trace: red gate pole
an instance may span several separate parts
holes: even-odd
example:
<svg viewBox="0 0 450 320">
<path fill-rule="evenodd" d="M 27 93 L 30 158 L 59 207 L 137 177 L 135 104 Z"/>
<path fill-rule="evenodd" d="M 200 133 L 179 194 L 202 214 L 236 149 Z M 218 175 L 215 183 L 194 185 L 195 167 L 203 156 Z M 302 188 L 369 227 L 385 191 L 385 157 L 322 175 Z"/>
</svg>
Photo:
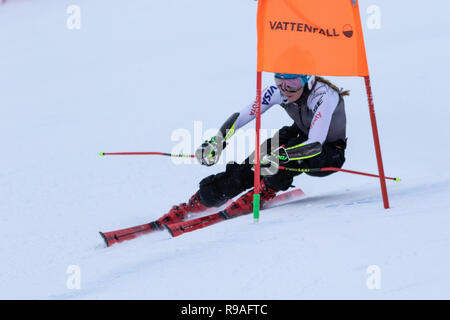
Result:
<svg viewBox="0 0 450 320">
<path fill-rule="evenodd" d="M 254 184 L 253 207 L 253 212 L 254 222 L 259 222 L 260 200 L 260 135 L 261 117 L 261 113 L 262 77 L 262 72 L 257 70 L 257 78 L 256 107 L 256 138 L 255 155 L 254 159 L 255 163 L 254 166 Z"/>
<path fill-rule="evenodd" d="M 377 125 L 374 107 L 372 92 L 370 80 L 370 76 L 366 76 L 364 77 L 368 99 L 370 116 L 372 128 L 374 143 L 376 154 L 380 180 L 382 194 L 384 206 L 385 210 L 389 208 L 389 203 L 386 185 L 385 177 L 380 145 Z"/>
</svg>

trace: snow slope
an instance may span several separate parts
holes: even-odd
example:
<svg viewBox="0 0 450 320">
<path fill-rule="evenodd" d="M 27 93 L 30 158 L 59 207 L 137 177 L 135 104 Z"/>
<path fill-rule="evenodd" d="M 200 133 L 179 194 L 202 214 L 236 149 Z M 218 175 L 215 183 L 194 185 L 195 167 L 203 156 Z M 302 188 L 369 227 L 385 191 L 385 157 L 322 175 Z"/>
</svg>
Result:
<svg viewBox="0 0 450 320">
<path fill-rule="evenodd" d="M 322 179 L 300 175 L 294 182 L 307 193 L 308 198 L 263 212 L 259 224 L 255 225 L 249 215 L 172 239 L 164 231 L 105 249 L 98 233 L 144 223 L 159 217 L 173 205 L 188 200 L 202 177 L 224 170 L 224 163 L 208 168 L 193 164 L 175 164 L 163 157 L 98 157 L 99 151 L 170 151 L 178 146 L 177 133 L 186 132 L 192 136 L 186 153 L 191 153 L 201 140 L 208 137 L 207 130 L 220 127 L 223 120 L 253 99 L 255 88 L 255 24 L 256 2 L 249 0 L 146 1 L 88 0 L 10 0 L 0 8 L 0 230 L 4 240 L 0 242 L 0 299 L 348 299 L 450 298 L 450 229 L 450 173 L 446 166 L 450 159 L 446 79 L 449 71 L 449 2 L 366 0 L 360 2 L 386 174 L 403 178 L 401 183 L 388 182 L 391 210 L 383 210 L 378 180 L 341 173 Z M 346 100 L 349 143 L 345 168 L 370 172 L 377 172 L 363 80 L 355 78 L 330 78 L 340 86 L 351 89 L 352 95 Z M 291 122 L 281 109 L 273 108 L 263 116 L 263 127 L 271 131 Z M 66 29 L 67 7 L 75 3 L 81 8 L 81 30 Z M 381 9 L 381 30 L 366 27 L 368 6 L 377 4 Z M 378 266 L 381 273 L 381 289 L 368 290 L 368 266 Z M 72 265 L 80 266 L 81 289 L 69 289 L 67 269 Z M 201 120 L 203 137 L 193 132 Z M 265 76 L 265 84 L 271 84 L 271 74 Z"/>
</svg>

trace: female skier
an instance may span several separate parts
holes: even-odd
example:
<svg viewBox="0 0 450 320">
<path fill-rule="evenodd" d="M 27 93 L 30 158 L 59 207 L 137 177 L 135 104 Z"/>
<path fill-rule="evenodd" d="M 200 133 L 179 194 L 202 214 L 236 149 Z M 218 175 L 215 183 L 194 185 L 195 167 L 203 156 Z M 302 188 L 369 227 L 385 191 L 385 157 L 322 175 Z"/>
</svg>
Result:
<svg viewBox="0 0 450 320">
<path fill-rule="evenodd" d="M 275 73 L 275 86 L 271 86 L 262 92 L 261 114 L 276 104 L 281 105 L 293 120 L 294 124 L 282 128 L 261 146 L 261 205 L 275 196 L 278 191 L 284 191 L 292 186 L 293 178 L 302 172 L 278 170 L 278 163 L 286 167 L 307 169 L 311 168 L 334 167 L 341 168 L 345 161 L 344 152 L 346 145 L 346 117 L 343 97 L 350 93 L 341 90 L 324 78 L 317 76 Z M 225 171 L 205 178 L 200 182 L 198 191 L 185 203 L 175 206 L 166 214 L 157 220 L 160 226 L 182 221 L 190 214 L 221 206 L 234 197 L 251 188 L 254 183 L 253 154 L 241 164 L 233 162 L 227 164 Z M 196 150 L 195 156 L 202 165 L 211 166 L 217 163 L 227 140 L 238 130 L 256 117 L 254 104 L 250 104 L 240 112 L 235 113 L 223 124 L 217 135 L 206 141 Z M 236 214 L 251 213 L 253 208 L 253 188 L 222 211 L 230 217 Z M 326 172 L 306 173 L 312 176 L 324 177 L 334 172 Z"/>
</svg>

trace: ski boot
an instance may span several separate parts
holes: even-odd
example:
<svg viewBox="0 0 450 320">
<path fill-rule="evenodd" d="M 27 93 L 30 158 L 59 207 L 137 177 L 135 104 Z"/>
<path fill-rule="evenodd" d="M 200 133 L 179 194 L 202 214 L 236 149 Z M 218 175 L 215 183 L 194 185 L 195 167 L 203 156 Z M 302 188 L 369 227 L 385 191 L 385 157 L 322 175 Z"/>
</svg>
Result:
<svg viewBox="0 0 450 320">
<path fill-rule="evenodd" d="M 157 220 L 157 222 L 161 229 L 163 224 L 170 224 L 180 222 L 186 219 L 189 213 L 195 213 L 205 211 L 209 209 L 209 208 L 200 203 L 198 192 L 189 199 L 188 203 L 181 203 L 183 204 L 173 206 L 168 213 L 163 216 Z"/>
<path fill-rule="evenodd" d="M 231 218 L 250 213 L 253 211 L 253 199 L 254 189 L 252 189 L 240 197 L 226 208 L 219 213 L 226 219 Z M 261 207 L 265 202 L 274 198 L 277 192 L 275 190 L 268 188 L 265 184 L 263 180 L 261 180 L 260 193 L 260 203 Z"/>
</svg>

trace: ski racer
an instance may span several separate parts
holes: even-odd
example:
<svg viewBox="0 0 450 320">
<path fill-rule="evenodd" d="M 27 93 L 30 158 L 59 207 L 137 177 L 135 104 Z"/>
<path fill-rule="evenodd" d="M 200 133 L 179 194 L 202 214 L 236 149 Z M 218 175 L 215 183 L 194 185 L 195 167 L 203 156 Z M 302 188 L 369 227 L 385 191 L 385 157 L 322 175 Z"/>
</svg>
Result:
<svg viewBox="0 0 450 320">
<path fill-rule="evenodd" d="M 340 90 L 328 80 L 318 76 L 275 73 L 275 84 L 265 89 L 262 94 L 261 113 L 276 105 L 280 105 L 294 121 L 292 125 L 283 127 L 270 139 L 261 145 L 261 205 L 275 196 L 277 192 L 286 190 L 292 186 L 293 178 L 302 172 L 278 170 L 279 163 L 286 167 L 303 169 L 329 167 L 342 167 L 345 161 L 344 152 L 346 148 L 346 117 L 343 97 L 350 93 Z M 189 214 L 220 207 L 236 196 L 253 187 L 254 181 L 253 153 L 243 163 L 229 162 L 224 172 L 208 176 L 200 181 L 198 191 L 185 203 L 172 207 L 169 212 L 156 221 L 159 225 L 176 223 L 185 220 Z M 196 150 L 195 156 L 202 165 L 211 166 L 217 163 L 226 143 L 234 133 L 256 117 L 255 104 L 251 103 L 241 111 L 230 116 L 221 127 L 217 135 L 206 141 Z M 251 189 L 229 205 L 223 211 L 228 217 L 252 212 L 254 190 Z M 312 176 L 325 177 L 334 171 L 322 171 L 324 172 L 306 173 Z"/>
</svg>

